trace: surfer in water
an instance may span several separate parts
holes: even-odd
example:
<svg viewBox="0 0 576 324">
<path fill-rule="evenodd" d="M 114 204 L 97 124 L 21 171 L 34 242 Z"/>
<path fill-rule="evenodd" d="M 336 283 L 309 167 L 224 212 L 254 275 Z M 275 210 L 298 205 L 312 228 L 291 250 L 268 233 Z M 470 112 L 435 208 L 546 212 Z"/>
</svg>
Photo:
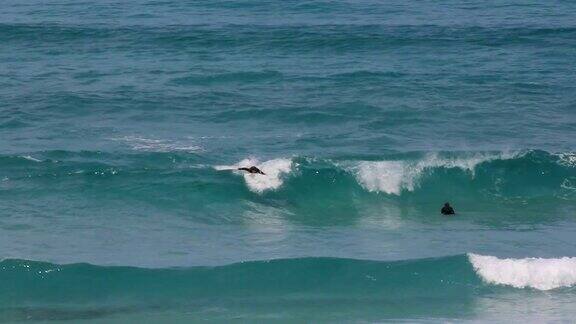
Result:
<svg viewBox="0 0 576 324">
<path fill-rule="evenodd" d="M 454 209 L 452 208 L 448 202 L 446 202 L 441 210 L 441 213 L 444 215 L 454 215 L 455 213 Z"/>
<path fill-rule="evenodd" d="M 244 167 L 238 168 L 238 170 L 243 171 L 245 171 L 252 174 L 260 174 L 265 175 L 265 173 L 255 166 L 252 166 L 248 168 Z"/>
</svg>

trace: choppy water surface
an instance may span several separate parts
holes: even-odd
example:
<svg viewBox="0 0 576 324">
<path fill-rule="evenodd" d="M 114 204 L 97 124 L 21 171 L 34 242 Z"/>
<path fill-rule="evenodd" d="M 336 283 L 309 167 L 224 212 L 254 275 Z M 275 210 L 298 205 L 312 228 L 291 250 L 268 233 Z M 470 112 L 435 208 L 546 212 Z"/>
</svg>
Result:
<svg viewBox="0 0 576 324">
<path fill-rule="evenodd" d="M 4 0 L 0 5 L 0 259 L 0 321 L 173 322 L 210 321 L 355 322 L 411 321 L 553 321 L 574 319 L 576 272 L 576 67 L 576 4 L 568 1 L 541 2 L 531 1 L 313 1 L 24 1 Z M 456 218 L 441 217 L 437 211 L 448 200 L 458 211 Z M 267 175 L 246 175 L 233 169 L 257 164 Z"/>
</svg>

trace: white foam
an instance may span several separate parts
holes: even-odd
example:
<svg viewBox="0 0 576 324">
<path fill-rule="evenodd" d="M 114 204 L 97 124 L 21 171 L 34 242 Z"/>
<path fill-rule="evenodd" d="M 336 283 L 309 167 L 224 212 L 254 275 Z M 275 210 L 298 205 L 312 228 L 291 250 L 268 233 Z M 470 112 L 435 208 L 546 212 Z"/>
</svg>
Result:
<svg viewBox="0 0 576 324">
<path fill-rule="evenodd" d="M 112 138 L 112 140 L 121 141 L 126 143 L 133 149 L 138 151 L 159 152 L 171 152 L 175 151 L 194 152 L 201 151 L 202 149 L 199 145 L 192 144 L 187 141 L 181 141 L 162 139 L 156 139 L 134 136 L 127 136 L 119 138 Z"/>
<path fill-rule="evenodd" d="M 29 156 L 20 156 L 23 158 L 27 160 L 29 160 L 35 162 L 42 162 L 42 160 L 38 159 L 28 155 Z"/>
<path fill-rule="evenodd" d="M 257 193 L 261 193 L 268 190 L 274 190 L 280 188 L 282 185 L 284 176 L 292 171 L 293 163 L 291 159 L 275 159 L 263 162 L 260 163 L 257 159 L 251 158 L 243 160 L 232 166 L 215 166 L 215 170 L 234 170 L 234 173 L 243 176 L 246 183 L 250 190 Z M 241 167 L 249 167 L 252 166 L 256 166 L 265 173 L 265 175 L 259 174 L 252 174 L 236 170 Z"/>
<path fill-rule="evenodd" d="M 539 258 L 509 259 L 502 259 L 492 256 L 485 256 L 474 254 L 468 254 L 469 259 L 478 275 L 487 283 L 511 286 L 517 288 L 532 288 L 540 290 L 548 290 L 563 287 L 568 287 L 576 285 L 576 257 L 571 257 L 553 258 L 549 259 Z"/>
<path fill-rule="evenodd" d="M 560 186 L 562 188 L 568 190 L 576 190 L 576 178 L 565 178 Z"/>
<path fill-rule="evenodd" d="M 559 164 L 569 167 L 576 167 L 576 153 L 572 152 L 564 152 L 566 153 L 562 153 L 554 154 L 559 157 Z"/>
<path fill-rule="evenodd" d="M 364 161 L 359 163 L 357 173 L 357 179 L 364 188 L 372 192 L 384 192 L 390 194 L 400 194 L 401 190 L 404 189 L 413 190 L 414 184 L 414 176 L 402 161 L 391 161 L 369 162 Z"/>
<path fill-rule="evenodd" d="M 383 192 L 398 195 L 404 190 L 413 191 L 418 184 L 418 182 L 426 170 L 436 168 L 458 168 L 467 171 L 474 176 L 476 166 L 484 162 L 499 159 L 509 159 L 519 155 L 511 153 L 488 154 L 490 153 L 478 153 L 465 157 L 449 158 L 451 157 L 440 157 L 434 153 L 427 155 L 424 159 L 416 161 L 362 161 L 352 168 L 359 183 L 367 190 L 373 192 Z"/>
</svg>

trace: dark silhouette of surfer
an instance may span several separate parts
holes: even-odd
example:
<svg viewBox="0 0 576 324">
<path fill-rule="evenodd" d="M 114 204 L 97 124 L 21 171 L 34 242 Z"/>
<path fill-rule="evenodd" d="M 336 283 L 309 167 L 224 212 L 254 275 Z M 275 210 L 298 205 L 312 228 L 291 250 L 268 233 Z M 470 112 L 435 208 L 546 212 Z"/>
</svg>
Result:
<svg viewBox="0 0 576 324">
<path fill-rule="evenodd" d="M 441 213 L 444 215 L 454 215 L 455 213 L 454 209 L 452 208 L 448 202 L 446 202 L 441 210 Z"/>
<path fill-rule="evenodd" d="M 260 174 L 265 175 L 265 173 L 255 166 L 252 166 L 248 168 L 244 167 L 238 168 L 238 170 L 245 171 L 252 174 Z"/>
</svg>

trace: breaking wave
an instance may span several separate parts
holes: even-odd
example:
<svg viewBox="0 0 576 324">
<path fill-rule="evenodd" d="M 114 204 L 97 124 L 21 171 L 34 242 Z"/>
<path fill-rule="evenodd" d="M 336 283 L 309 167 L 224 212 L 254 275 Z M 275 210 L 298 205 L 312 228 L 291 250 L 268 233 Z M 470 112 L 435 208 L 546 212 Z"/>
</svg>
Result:
<svg viewBox="0 0 576 324">
<path fill-rule="evenodd" d="M 228 166 L 216 166 L 217 170 L 232 169 L 234 174 L 242 176 L 248 188 L 253 192 L 262 193 L 271 190 L 288 190 L 292 192 L 304 192 L 312 190 L 327 192 L 334 191 L 342 192 L 347 190 L 356 191 L 360 189 L 368 193 L 380 193 L 392 196 L 425 193 L 429 195 L 441 195 L 452 196 L 454 191 L 458 190 L 460 196 L 470 195 L 477 196 L 478 194 L 503 197 L 532 197 L 536 196 L 569 199 L 575 194 L 576 171 L 571 163 L 573 156 L 567 153 L 561 154 L 552 154 L 540 151 L 525 151 L 527 152 L 463 153 L 430 153 L 419 156 L 394 156 L 384 160 L 368 161 L 349 160 L 341 161 L 326 160 L 311 158 L 275 159 L 261 162 L 253 158 Z M 243 167 L 256 165 L 263 169 L 266 175 L 255 175 L 234 171 L 239 167 Z"/>
<path fill-rule="evenodd" d="M 278 195 L 298 195 L 302 196 L 313 193 L 318 203 L 336 197 L 340 200 L 375 193 L 395 197 L 410 195 L 425 196 L 435 200 L 453 196 L 456 191 L 461 199 L 476 199 L 481 196 L 518 198 L 545 197 L 555 199 L 572 200 L 576 198 L 576 172 L 573 153 L 552 154 L 542 151 L 532 151 L 508 153 L 487 153 L 457 152 L 393 155 L 370 161 L 363 159 L 324 159 L 303 157 L 281 158 L 262 160 L 247 158 L 231 165 L 220 165 L 203 159 L 200 154 L 190 154 L 189 150 L 194 150 L 190 143 L 173 143 L 134 139 L 128 142 L 141 152 L 134 154 L 106 154 L 98 152 L 66 152 L 62 151 L 34 152 L 29 155 L 0 155 L 0 177 L 9 182 L 50 178 L 60 182 L 75 177 L 95 175 L 118 178 L 124 188 L 130 189 L 132 181 L 140 189 L 149 182 L 160 181 L 166 176 L 175 177 L 184 182 L 202 183 L 202 188 L 227 188 L 226 192 L 217 189 L 218 194 L 227 194 L 232 200 L 237 190 L 230 190 L 242 184 L 251 192 L 261 194 L 274 192 Z M 256 165 L 264 171 L 266 175 L 241 173 L 236 168 Z M 190 193 L 202 194 L 201 190 Z M 43 187 L 46 182 L 37 182 Z M 172 188 L 167 187 L 167 195 Z"/>
<path fill-rule="evenodd" d="M 477 274 L 486 282 L 492 284 L 504 285 L 519 288 L 532 288 L 540 290 L 548 290 L 576 285 L 576 257 L 568 257 L 545 259 L 544 258 L 502 259 L 492 256 L 485 256 L 473 254 L 469 254 L 469 258 Z"/>
<path fill-rule="evenodd" d="M 404 305 L 425 313 L 431 308 L 440 309 L 448 304 L 458 307 L 469 307 L 474 300 L 493 298 L 495 293 L 509 292 L 527 298 L 542 291 L 559 293 L 570 298 L 575 291 L 570 287 L 576 285 L 576 258 L 568 257 L 553 259 L 502 259 L 474 254 L 464 254 L 437 258 L 391 261 L 379 261 L 333 258 L 300 258 L 253 261 L 213 267 L 169 268 L 152 269 L 120 266 L 100 266 L 82 263 L 64 265 L 24 260 L 8 259 L 0 262 L 0 281 L 3 292 L 0 296 L 0 318 L 9 321 L 81 320 L 102 318 L 127 313 L 179 309 L 194 312 L 199 319 L 204 319 L 213 308 L 222 309 L 222 315 L 234 317 L 242 313 L 242 306 L 282 309 L 300 307 L 304 304 L 333 305 L 335 311 L 340 307 L 353 305 L 376 304 L 382 309 L 384 317 L 402 317 L 402 312 L 397 311 L 398 305 Z"/>
<path fill-rule="evenodd" d="M 261 193 L 267 190 L 274 190 L 280 188 L 283 183 L 283 177 L 292 171 L 293 163 L 291 159 L 276 159 L 260 162 L 254 158 L 249 158 L 241 161 L 234 165 L 228 166 L 216 166 L 215 169 L 220 171 L 231 170 L 234 174 L 242 175 L 246 183 L 250 190 L 257 193 Z M 258 174 L 249 174 L 249 173 L 237 170 L 238 168 L 255 166 L 256 165 L 265 173 L 264 175 Z"/>
<path fill-rule="evenodd" d="M 515 259 L 501 259 L 496 257 L 473 254 L 465 254 L 437 258 L 391 261 L 379 261 L 333 258 L 300 258 L 253 261 L 213 267 L 169 268 L 146 269 L 142 268 L 83 264 L 60 265 L 42 262 L 9 259 L 0 262 L 0 282 L 9 282 L 13 288 L 0 296 L 0 305 L 32 303 L 56 303 L 65 302 L 78 303 L 105 302 L 110 295 L 125 301 L 156 302 L 166 298 L 173 301 L 217 297 L 222 298 L 249 297 L 244 295 L 245 291 L 250 291 L 253 298 L 264 296 L 292 296 L 315 298 L 335 298 L 340 295 L 372 297 L 381 296 L 394 292 L 398 295 L 409 295 L 413 297 L 471 294 L 478 293 L 478 288 L 502 285 L 514 289 L 550 290 L 576 285 L 576 258 L 571 257 L 544 259 L 533 258 Z"/>
<path fill-rule="evenodd" d="M 462 157 L 442 157 L 435 153 L 427 155 L 424 159 L 412 161 L 364 161 L 351 168 L 355 174 L 359 183 L 368 191 L 399 195 L 403 190 L 410 191 L 414 191 L 421 177 L 428 171 L 441 168 L 448 169 L 460 169 L 474 176 L 476 166 L 482 163 L 497 160 L 504 160 L 519 157 L 520 153 L 477 153 Z"/>
</svg>

